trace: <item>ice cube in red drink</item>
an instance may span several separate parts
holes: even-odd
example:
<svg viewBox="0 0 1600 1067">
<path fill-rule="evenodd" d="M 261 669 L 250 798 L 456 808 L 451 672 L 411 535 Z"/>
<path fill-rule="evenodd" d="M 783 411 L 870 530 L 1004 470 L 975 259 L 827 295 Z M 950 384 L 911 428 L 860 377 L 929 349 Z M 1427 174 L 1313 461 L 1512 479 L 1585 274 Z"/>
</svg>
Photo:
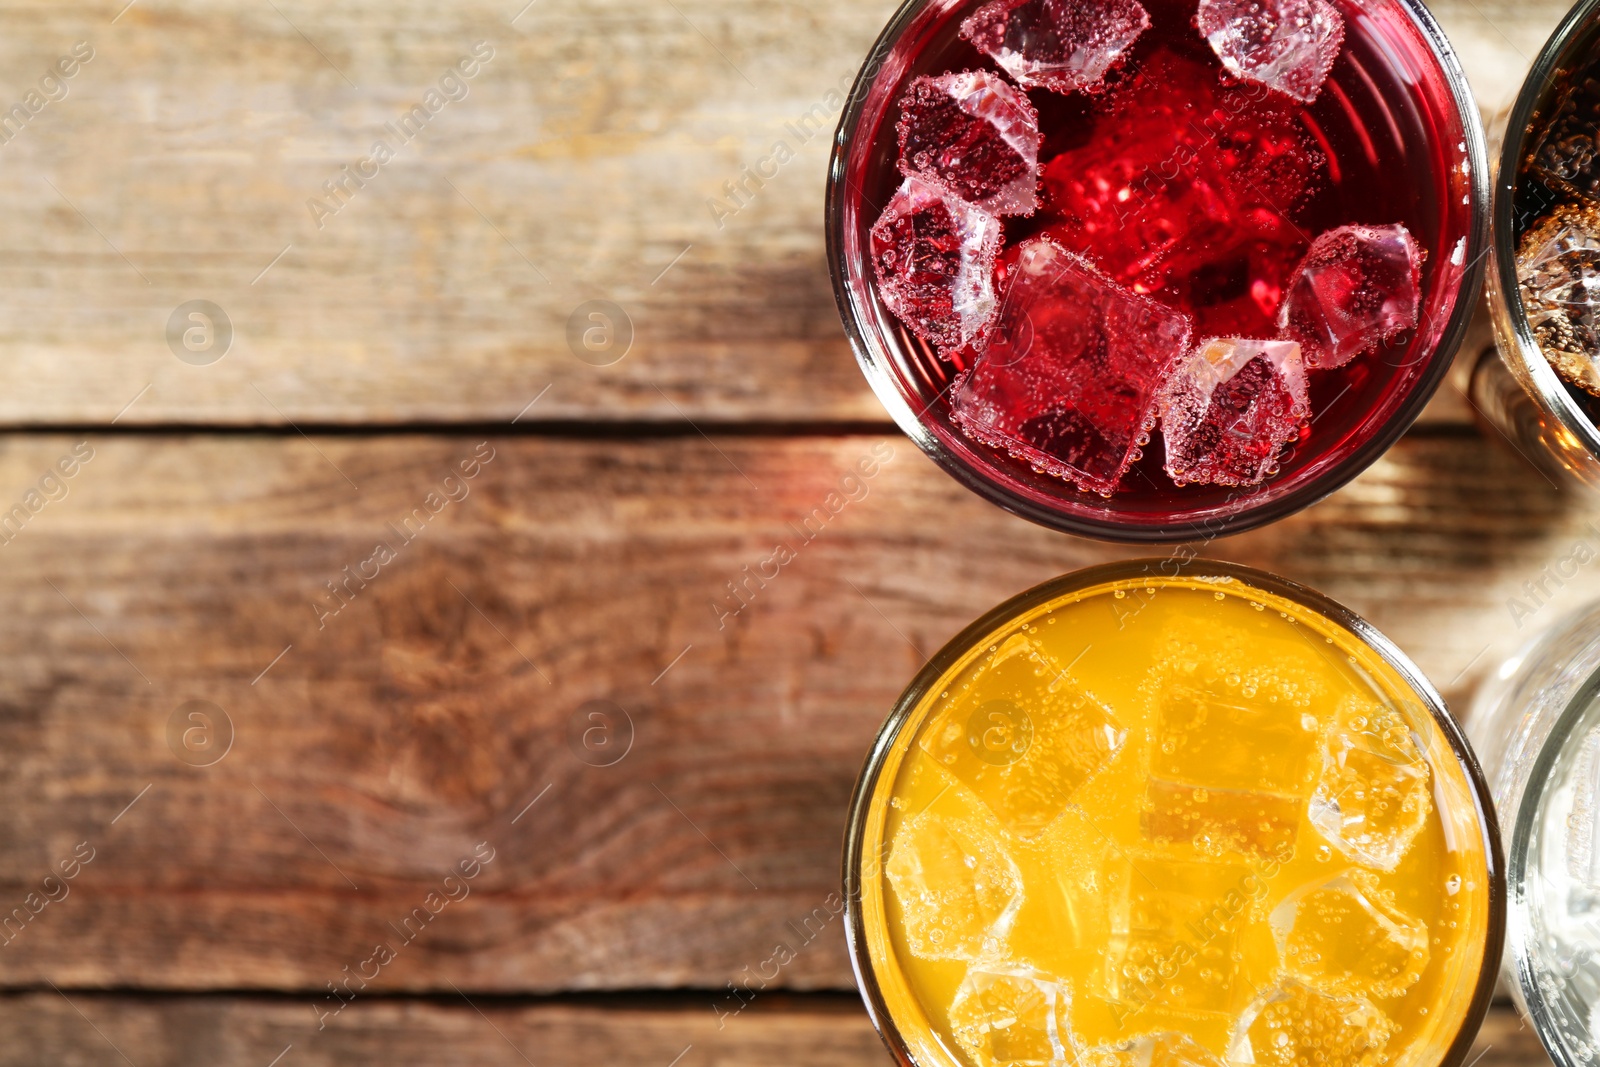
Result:
<svg viewBox="0 0 1600 1067">
<path fill-rule="evenodd" d="M 1150 123 L 1130 122 L 1120 129 L 1108 130 L 1105 137 L 1058 155 L 1044 168 L 1044 186 L 1050 206 L 1066 220 L 1052 227 L 1052 233 L 1071 249 L 1087 254 L 1120 282 L 1151 291 L 1162 288 L 1166 281 L 1165 260 L 1179 247 L 1209 248 L 1227 239 L 1237 216 L 1215 167 L 1202 162 L 1198 146 L 1188 153 L 1182 140 L 1161 142 L 1148 137 Z"/>
<path fill-rule="evenodd" d="M 1192 312 L 1207 333 L 1265 334 L 1275 331 L 1279 295 L 1306 242 L 1292 216 L 1315 189 L 1323 158 L 1311 145 L 1296 104 L 1246 87 L 1221 85 L 1212 64 L 1162 48 L 1142 60 L 1139 71 L 1114 90 L 1090 137 L 1050 160 L 1043 170 L 1046 207 L 1064 220 L 1048 229 L 1067 248 L 1087 255 L 1119 282 Z"/>
<path fill-rule="evenodd" d="M 1314 102 L 1342 48 L 1344 29 L 1343 18 L 1328 0 L 1200 0 L 1196 23 L 1226 70 L 1237 77 L 1260 83 L 1306 104 Z"/>
<path fill-rule="evenodd" d="M 1221 338 L 1205 342 L 1170 375 L 1160 390 L 1159 405 L 1167 474 L 1176 482 L 1244 486 L 1259 484 L 1275 467 L 1284 446 L 1296 438 L 1309 413 L 1306 379 L 1298 344 L 1289 341 Z"/>
<path fill-rule="evenodd" d="M 1227 177 L 1230 190 L 1246 210 L 1266 209 L 1271 217 L 1254 222 L 1257 227 L 1277 235 L 1290 228 L 1286 220 L 1310 200 L 1318 190 L 1327 162 L 1306 127 L 1301 107 L 1281 97 L 1262 93 L 1247 86 L 1219 86 L 1214 113 L 1201 119 L 1202 126 L 1214 132 L 1222 171 Z"/>
<path fill-rule="evenodd" d="M 897 128 L 902 172 L 994 214 L 1032 214 L 1037 204 L 1039 133 L 1037 113 L 1028 99 L 998 76 L 981 70 L 915 78 L 900 100 L 901 115 Z"/>
<path fill-rule="evenodd" d="M 1044 236 L 1020 245 L 988 346 L 956 387 L 952 417 L 973 438 L 1008 452 L 1085 490 L 1109 497 L 1147 439 L 1154 422 L 1157 389 L 1186 351 L 1192 324 L 1185 314 L 1121 287 L 1086 261 Z"/>
<path fill-rule="evenodd" d="M 964 21 L 959 33 L 1025 87 L 1050 89 L 1063 94 L 1098 88 L 1108 70 L 1120 63 L 1136 39 L 1151 25 L 1148 13 L 1136 0 L 993 0 Z"/>
<path fill-rule="evenodd" d="M 915 179 L 907 177 L 871 230 L 872 259 L 880 294 L 886 306 L 915 333 L 935 344 L 943 355 L 975 340 L 995 316 L 994 263 L 1002 239 L 999 219 Z"/>
<path fill-rule="evenodd" d="M 1167 290 L 1156 295 L 1163 300 L 1172 292 L 1174 303 L 1194 314 L 1198 333 L 1227 336 L 1257 336 L 1277 334 L 1277 314 L 1285 285 L 1298 262 L 1303 242 L 1256 241 L 1217 247 L 1206 261 L 1169 283 Z"/>
<path fill-rule="evenodd" d="M 1300 343 L 1306 366 L 1317 369 L 1339 367 L 1417 325 L 1420 299 L 1419 283 L 1423 252 L 1403 224 L 1375 226 L 1351 224 L 1321 233 L 1313 242 L 1290 281 L 1280 313 L 1280 328 L 1284 335 Z"/>
</svg>

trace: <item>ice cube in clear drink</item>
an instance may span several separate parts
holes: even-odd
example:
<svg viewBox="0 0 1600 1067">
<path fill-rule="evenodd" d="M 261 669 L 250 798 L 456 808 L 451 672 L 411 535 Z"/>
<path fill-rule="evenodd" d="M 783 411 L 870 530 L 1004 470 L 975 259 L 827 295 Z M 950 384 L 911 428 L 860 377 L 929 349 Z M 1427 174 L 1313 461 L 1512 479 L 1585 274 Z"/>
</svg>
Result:
<svg viewBox="0 0 1600 1067">
<path fill-rule="evenodd" d="M 969 436 L 1008 452 L 1085 490 L 1109 496 L 1146 443 L 1154 422 L 1157 388 L 1188 347 L 1192 321 L 1185 314 L 1118 285 L 1080 257 L 1041 236 L 1021 245 L 986 350 L 954 389 L 953 418 Z"/>
<path fill-rule="evenodd" d="M 1280 964 L 1286 973 L 1323 992 L 1338 995 L 1357 995 L 1379 999 L 1400 996 L 1419 979 L 1429 960 L 1429 932 L 1425 923 L 1403 912 L 1370 872 L 1353 868 L 1321 882 L 1299 887 L 1274 909 L 1269 919 L 1279 950 Z"/>
<path fill-rule="evenodd" d="M 1566 823 L 1566 854 L 1568 874 L 1589 890 L 1600 891 L 1600 728 L 1595 728 L 1582 740 L 1572 773 L 1572 804 Z"/>
<path fill-rule="evenodd" d="M 1382 702 L 1346 699 L 1324 744 L 1321 772 L 1308 809 L 1309 819 L 1323 836 L 1349 858 L 1387 872 L 1396 868 L 1425 825 L 1432 809 L 1430 767 L 1405 720 L 1396 709 Z"/>
<path fill-rule="evenodd" d="M 1024 87 L 1049 89 L 1063 94 L 1098 88 L 1108 70 L 1121 63 L 1135 40 L 1150 26 L 1149 14 L 1136 0 L 993 0 L 964 21 L 959 32 Z"/>
<path fill-rule="evenodd" d="M 1231 75 L 1268 86 L 1306 104 L 1314 102 L 1340 53 L 1344 31 L 1343 18 L 1328 0 L 1200 0 L 1196 23 L 1224 67 Z"/>
<path fill-rule="evenodd" d="M 1401 224 L 1374 226 L 1352 224 L 1326 231 L 1315 238 L 1288 284 L 1278 323 L 1286 336 L 1300 343 L 1305 365 L 1316 370 L 1341 366 L 1417 325 L 1420 302 L 1420 272 L 1424 254 L 1408 230 Z"/>
<path fill-rule="evenodd" d="M 942 355 L 973 342 L 991 322 L 997 309 L 994 287 L 994 267 L 1002 230 L 998 218 L 910 177 L 906 179 L 871 230 L 872 259 L 880 294 L 886 306 L 916 334 L 934 343 Z"/>
<path fill-rule="evenodd" d="M 1298 343 L 1221 337 L 1206 342 L 1176 368 L 1161 390 L 1159 408 L 1168 475 L 1178 482 L 1243 486 L 1259 484 L 1276 466 L 1284 447 L 1298 437 L 1301 426 L 1309 416 L 1306 381 Z"/>
<path fill-rule="evenodd" d="M 997 834 L 970 821 L 924 811 L 906 818 L 895 833 L 885 871 L 891 887 L 902 906 L 906 938 L 911 951 L 922 958 L 968 960 L 996 951 L 1009 929 L 1022 902 L 1023 889 L 1020 872 Z"/>
<path fill-rule="evenodd" d="M 996 215 L 1031 215 L 1037 205 L 1038 155 L 1041 138 L 1037 114 L 1027 97 L 998 76 L 981 70 L 917 77 L 902 94 L 898 131 L 901 172 Z"/>
<path fill-rule="evenodd" d="M 952 1036 L 977 1067 L 1068 1067 L 1076 1061 L 1081 1052 L 1069 1026 L 1071 997 L 1068 983 L 1024 965 L 976 964 L 969 968 L 948 1011 Z"/>
</svg>

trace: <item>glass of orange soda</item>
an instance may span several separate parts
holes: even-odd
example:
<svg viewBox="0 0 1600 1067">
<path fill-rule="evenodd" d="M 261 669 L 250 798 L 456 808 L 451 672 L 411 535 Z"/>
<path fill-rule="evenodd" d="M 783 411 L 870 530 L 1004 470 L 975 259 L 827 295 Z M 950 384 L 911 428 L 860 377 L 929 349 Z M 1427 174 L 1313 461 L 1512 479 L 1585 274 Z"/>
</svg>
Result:
<svg viewBox="0 0 1600 1067">
<path fill-rule="evenodd" d="M 1439 695 L 1410 661 L 1369 624 L 1327 598 L 1262 572 L 1212 561 L 1119 563 L 1073 573 L 1021 594 L 970 625 L 925 666 L 882 726 L 857 786 L 847 838 L 844 874 L 851 956 L 870 1015 L 897 1061 L 923 1067 L 1455 1067 L 1465 1056 L 1489 1003 L 1503 938 L 1505 885 L 1498 836 L 1481 771 Z"/>
</svg>

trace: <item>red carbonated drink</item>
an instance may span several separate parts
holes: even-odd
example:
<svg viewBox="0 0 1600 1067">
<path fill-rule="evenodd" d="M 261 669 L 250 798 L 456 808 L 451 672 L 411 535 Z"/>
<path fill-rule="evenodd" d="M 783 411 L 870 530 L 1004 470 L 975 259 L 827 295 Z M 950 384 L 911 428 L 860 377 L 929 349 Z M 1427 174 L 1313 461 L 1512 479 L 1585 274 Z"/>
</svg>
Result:
<svg viewBox="0 0 1600 1067">
<path fill-rule="evenodd" d="M 1483 237 L 1481 135 L 1458 69 L 1425 10 L 1394 0 L 995 0 L 981 4 L 909 3 L 890 25 L 863 74 L 841 127 L 829 197 L 833 266 L 846 324 L 870 380 L 917 442 L 972 488 L 1032 518 L 1076 531 L 1137 539 L 1190 536 L 1255 524 L 1305 505 L 1354 475 L 1405 429 L 1439 381 L 1469 313 Z"/>
</svg>

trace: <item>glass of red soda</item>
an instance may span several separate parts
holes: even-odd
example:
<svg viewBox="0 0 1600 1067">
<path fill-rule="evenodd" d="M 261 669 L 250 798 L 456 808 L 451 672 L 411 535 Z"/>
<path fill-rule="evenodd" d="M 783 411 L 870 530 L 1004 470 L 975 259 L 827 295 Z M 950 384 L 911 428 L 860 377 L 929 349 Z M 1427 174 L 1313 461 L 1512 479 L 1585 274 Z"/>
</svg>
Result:
<svg viewBox="0 0 1600 1067">
<path fill-rule="evenodd" d="M 1488 235 L 1486 155 L 1477 111 L 1453 51 L 1419 0 L 910 0 L 890 20 L 858 77 L 837 132 L 826 203 L 830 267 L 846 331 L 869 382 L 902 429 L 949 473 L 987 499 L 1045 526 L 1112 541 L 1202 539 L 1267 523 L 1311 504 L 1358 474 L 1407 429 L 1442 379 L 1472 311 Z"/>
</svg>

